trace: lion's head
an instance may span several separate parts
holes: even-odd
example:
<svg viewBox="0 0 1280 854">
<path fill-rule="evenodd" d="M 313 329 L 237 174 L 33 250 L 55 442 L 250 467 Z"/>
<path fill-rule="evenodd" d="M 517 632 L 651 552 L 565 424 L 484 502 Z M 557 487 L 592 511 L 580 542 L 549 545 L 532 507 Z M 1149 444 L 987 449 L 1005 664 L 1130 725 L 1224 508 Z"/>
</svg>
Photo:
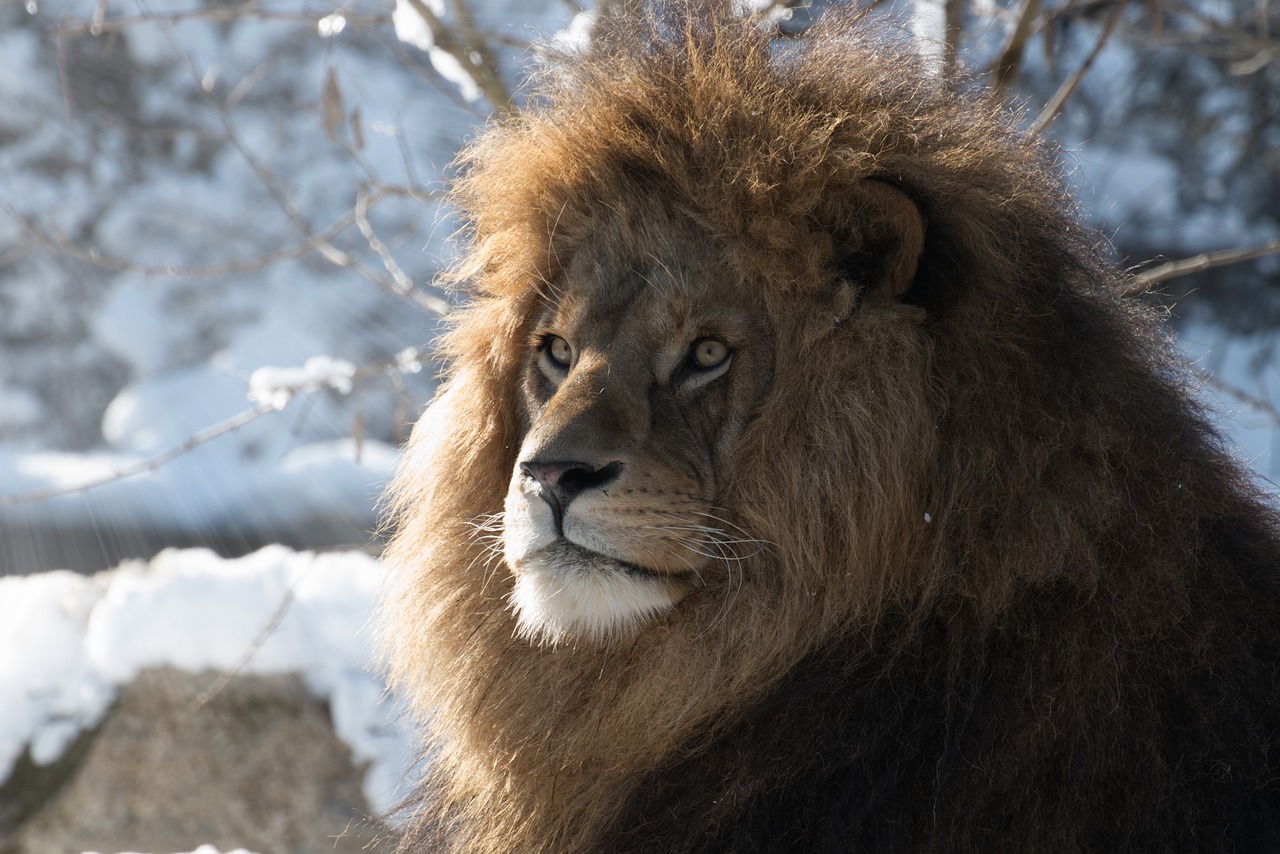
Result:
<svg viewBox="0 0 1280 854">
<path fill-rule="evenodd" d="M 671 608 L 696 587 L 712 559 L 734 557 L 720 502 L 731 476 L 733 452 L 748 416 L 767 388 L 771 369 L 771 329 L 735 292 L 730 271 L 705 253 L 706 240 L 656 199 L 628 198 L 628 210 L 597 219 L 597 228 L 569 259 L 534 322 L 517 394 L 526 423 L 501 522 L 505 557 L 516 579 L 512 599 L 522 632 L 536 638 L 599 638 L 627 630 Z"/>
<path fill-rule="evenodd" d="M 751 557 L 773 545 L 742 523 L 745 511 L 771 504 L 773 499 L 742 495 L 734 486 L 747 479 L 767 494 L 778 458 L 763 454 L 757 443 L 744 453 L 744 440 L 774 382 L 779 324 L 762 302 L 763 283 L 734 266 L 706 222 L 690 205 L 676 205 L 657 181 L 649 189 L 639 182 L 610 204 L 585 212 L 591 223 L 575 245 L 560 247 L 562 262 L 530 315 L 513 396 L 520 415 L 520 439 L 503 513 L 495 520 L 514 582 L 511 598 L 520 634 L 536 641 L 605 641 L 627 636 L 694 593 L 725 608 Z M 867 181 L 855 190 L 866 206 L 860 224 L 883 243 L 876 267 L 837 269 L 834 258 L 821 259 L 830 269 L 832 298 L 820 323 L 832 328 L 854 310 L 854 301 L 873 301 L 881 290 L 886 303 L 909 283 L 921 248 L 921 221 L 907 197 L 883 183 Z M 908 311 L 898 319 L 905 329 L 915 322 Z M 783 337 L 784 347 L 800 343 Z"/>
<path fill-rule="evenodd" d="M 533 106 L 487 130 L 464 154 L 454 200 L 469 224 L 467 253 L 455 276 L 471 297 L 443 344 L 447 382 L 417 427 L 391 494 L 397 533 L 386 554 L 396 573 L 383 631 L 392 678 L 427 721 L 431 769 L 413 839 L 464 851 L 591 851 L 646 774 L 697 752 L 821 650 L 906 650 L 934 624 L 946 638 L 980 637 L 1038 594 L 1080 599 L 1078 613 L 1135 614 L 1132 626 L 1106 628 L 1110 645 L 1168 636 L 1174 607 L 1134 607 L 1153 589 L 1167 603 L 1185 588 L 1172 568 L 1198 548 L 1193 504 L 1231 505 L 1230 467 L 1215 461 L 1143 315 L 1113 295 L 1114 278 L 1074 220 L 1050 157 L 982 96 L 957 93 L 857 20 L 836 20 L 801 45 L 778 49 L 757 28 L 722 18 L 678 15 L 611 36 L 545 81 Z M 745 783 L 740 791 L 707 793 L 727 816 L 755 791 Z M 877 674 L 901 661 L 933 661 L 917 651 L 866 665 Z M 1078 703 L 1033 718 L 1050 733 Z M 1102 665 L 1071 663 L 1061 673 L 1110 672 Z"/>
</svg>

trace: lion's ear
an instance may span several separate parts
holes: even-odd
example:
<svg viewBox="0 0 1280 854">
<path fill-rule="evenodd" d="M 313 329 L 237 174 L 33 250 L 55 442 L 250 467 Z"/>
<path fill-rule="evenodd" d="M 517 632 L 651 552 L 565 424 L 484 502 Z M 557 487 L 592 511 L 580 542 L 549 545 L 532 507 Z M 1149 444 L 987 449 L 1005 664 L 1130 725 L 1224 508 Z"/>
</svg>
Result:
<svg viewBox="0 0 1280 854">
<path fill-rule="evenodd" d="M 858 197 L 850 226 L 851 233 L 846 253 L 838 259 L 841 273 L 864 286 L 869 294 L 894 299 L 901 297 L 911 288 L 917 273 L 925 243 L 925 222 L 916 204 L 904 193 L 892 184 L 877 179 L 867 179 L 858 186 Z"/>
</svg>

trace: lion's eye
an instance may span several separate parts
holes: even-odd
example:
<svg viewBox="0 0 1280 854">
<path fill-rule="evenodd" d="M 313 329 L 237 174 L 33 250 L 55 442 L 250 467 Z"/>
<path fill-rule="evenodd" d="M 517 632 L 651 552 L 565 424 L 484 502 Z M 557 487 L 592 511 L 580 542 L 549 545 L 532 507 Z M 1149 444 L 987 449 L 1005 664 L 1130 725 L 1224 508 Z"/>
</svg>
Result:
<svg viewBox="0 0 1280 854">
<path fill-rule="evenodd" d="M 543 349 L 552 363 L 565 370 L 572 364 L 572 351 L 568 341 L 556 335 L 548 335 L 544 341 Z"/>
<path fill-rule="evenodd" d="M 718 367 L 728 359 L 730 351 L 727 345 L 717 339 L 709 338 L 703 338 L 694 342 L 690 352 L 690 362 L 692 366 L 702 370 L 708 370 Z"/>
</svg>

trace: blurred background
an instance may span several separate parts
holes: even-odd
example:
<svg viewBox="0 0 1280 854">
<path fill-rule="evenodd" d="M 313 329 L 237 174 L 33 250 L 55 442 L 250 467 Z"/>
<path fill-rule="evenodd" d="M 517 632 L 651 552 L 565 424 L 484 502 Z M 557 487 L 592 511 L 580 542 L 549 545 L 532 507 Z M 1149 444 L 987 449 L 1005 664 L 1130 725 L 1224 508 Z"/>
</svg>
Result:
<svg viewBox="0 0 1280 854">
<path fill-rule="evenodd" d="M 202 545 L 231 556 L 274 542 L 309 548 L 370 545 L 379 491 L 394 468 L 398 447 L 434 386 L 431 343 L 452 298 L 431 286 L 450 256 L 454 224 L 439 200 L 456 149 L 486 118 L 521 100 L 519 80 L 543 59 L 542 43 L 585 44 L 600 15 L 636 14 L 633 0 L 435 0 L 2 0 L 0 15 L 0 575 L 63 568 L 90 572 L 173 545 Z M 1260 0 L 870 0 L 884 26 L 933 50 L 939 73 L 999 90 L 1032 130 L 1055 140 L 1084 215 L 1112 245 L 1117 263 L 1137 270 L 1133 296 L 1167 309 L 1231 436 L 1268 489 L 1276 473 L 1275 330 L 1280 308 L 1280 3 Z M 783 38 L 800 38 L 825 3 L 738 2 Z"/>
</svg>

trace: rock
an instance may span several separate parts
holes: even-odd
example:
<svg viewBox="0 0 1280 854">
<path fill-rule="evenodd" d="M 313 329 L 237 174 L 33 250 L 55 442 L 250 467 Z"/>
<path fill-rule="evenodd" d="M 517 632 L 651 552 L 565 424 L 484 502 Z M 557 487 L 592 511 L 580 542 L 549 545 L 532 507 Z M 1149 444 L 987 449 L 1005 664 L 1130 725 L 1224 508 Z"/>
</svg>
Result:
<svg viewBox="0 0 1280 854">
<path fill-rule="evenodd" d="M 298 675 L 237 675 L 227 679 L 212 671 L 195 674 L 168 668 L 145 670 L 131 684 L 121 687 L 116 704 L 83 747 L 69 752 L 57 767 L 42 772 L 41 787 L 57 789 L 7 837 L 0 832 L 2 854 L 72 854 L 125 851 L 162 852 L 191 851 L 206 843 L 225 851 L 240 848 L 277 854 L 384 850 L 391 833 L 369 815 L 361 789 L 362 769 L 353 765 L 349 749 L 335 736 L 326 703 L 310 694 Z M 5 788 L 22 783 L 18 773 Z M 19 763 L 29 773 L 41 770 Z"/>
</svg>

